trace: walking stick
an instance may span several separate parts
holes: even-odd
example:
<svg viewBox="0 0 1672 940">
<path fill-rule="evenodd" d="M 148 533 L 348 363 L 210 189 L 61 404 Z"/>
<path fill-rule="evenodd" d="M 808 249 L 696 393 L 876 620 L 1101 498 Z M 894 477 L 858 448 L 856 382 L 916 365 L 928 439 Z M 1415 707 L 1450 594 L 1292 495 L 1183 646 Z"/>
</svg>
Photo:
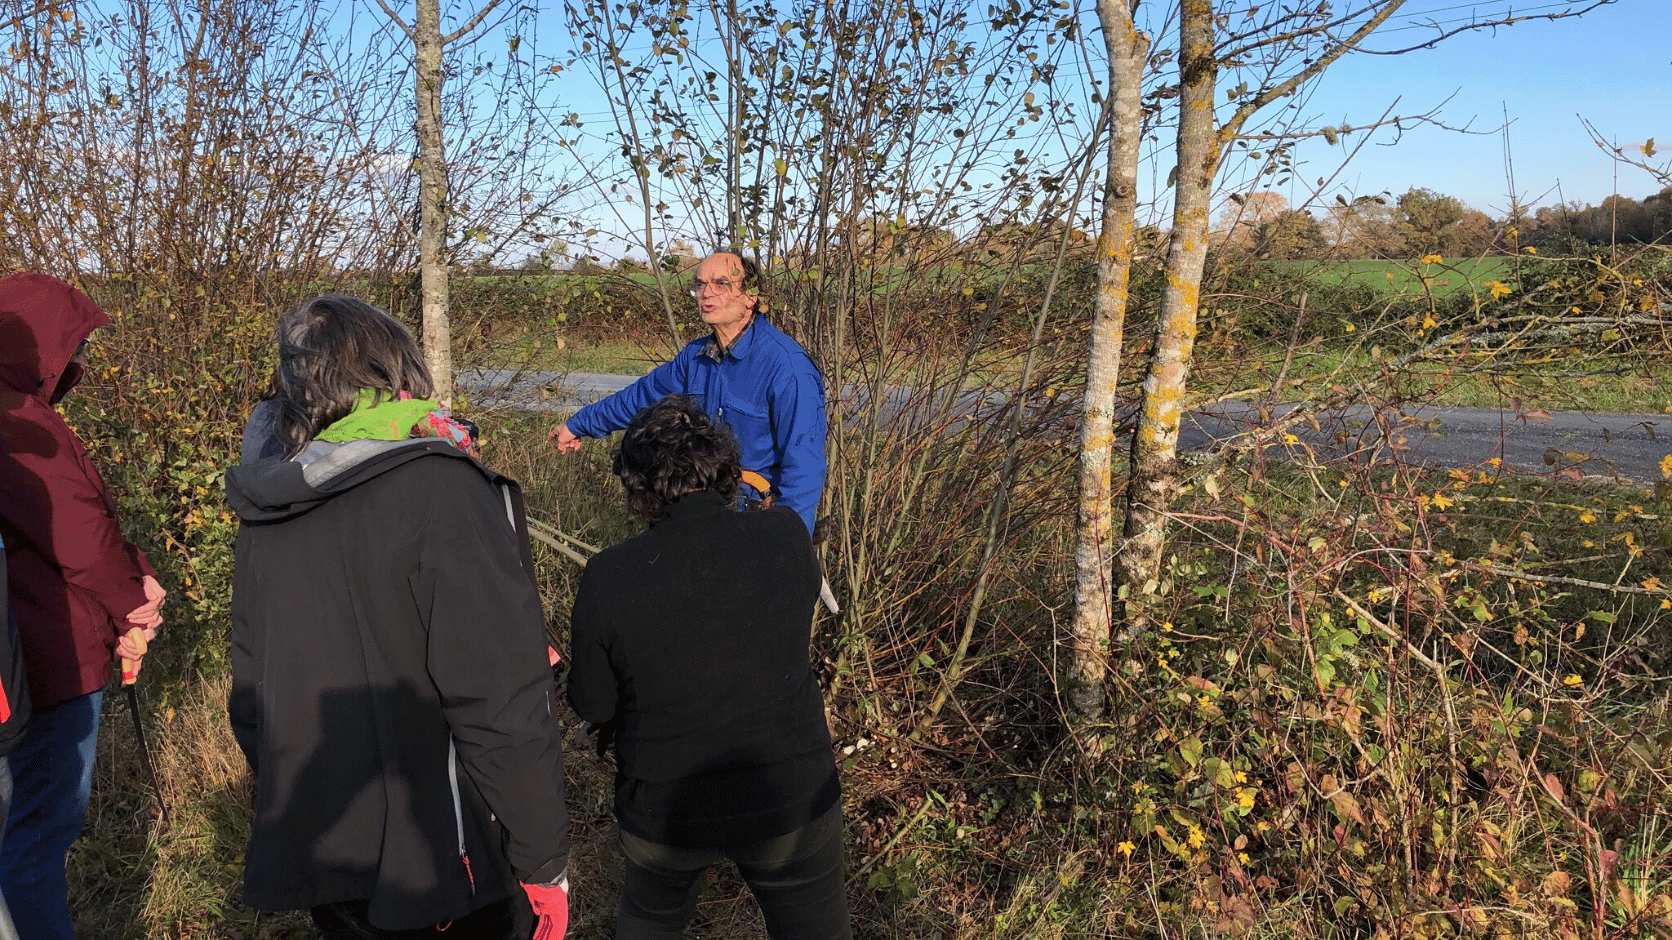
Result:
<svg viewBox="0 0 1672 940">
<path fill-rule="evenodd" d="M 141 762 L 150 781 L 163 821 L 166 826 L 170 821 L 169 814 L 151 758 L 146 735 L 142 723 L 136 688 L 137 674 L 135 661 L 124 658 L 122 662 L 122 684 L 124 688 L 139 747 Z M 136 646 L 142 656 L 146 651 L 147 645 L 142 628 L 136 627 L 128 632 L 127 637 Z"/>
</svg>

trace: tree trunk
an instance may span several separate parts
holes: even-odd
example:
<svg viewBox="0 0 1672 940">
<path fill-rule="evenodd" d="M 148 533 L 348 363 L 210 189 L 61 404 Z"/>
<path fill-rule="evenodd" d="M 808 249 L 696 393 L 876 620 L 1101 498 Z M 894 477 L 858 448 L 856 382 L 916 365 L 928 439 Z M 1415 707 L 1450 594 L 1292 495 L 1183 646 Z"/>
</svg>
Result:
<svg viewBox="0 0 1672 940">
<path fill-rule="evenodd" d="M 1109 117 L 1111 133 L 1098 244 L 1098 288 L 1092 320 L 1085 396 L 1082 408 L 1076 555 L 1076 585 L 1071 647 L 1065 660 L 1064 688 L 1070 709 L 1079 720 L 1096 721 L 1106 712 L 1103 690 L 1112 619 L 1113 506 L 1111 475 L 1116 399 L 1132 264 L 1135 252 L 1136 180 L 1142 126 L 1141 85 L 1149 38 L 1135 29 L 1129 0 L 1098 0 L 1098 14 L 1109 57 Z"/>
<path fill-rule="evenodd" d="M 447 178 L 441 120 L 443 39 L 440 30 L 439 0 L 417 0 L 415 31 L 415 74 L 416 128 L 419 147 L 419 191 L 420 213 L 419 254 L 424 353 L 435 386 L 434 397 L 444 404 L 451 405 L 453 385 L 448 273 L 445 260 L 447 201 Z"/>
<path fill-rule="evenodd" d="M 1174 210 L 1154 350 L 1143 385 L 1143 401 L 1133 442 L 1124 544 L 1117 560 L 1120 584 L 1126 589 L 1123 636 L 1137 632 L 1146 616 L 1145 598 L 1159 585 L 1166 516 L 1178 488 L 1176 455 L 1186 381 L 1196 333 L 1200 288 L 1206 258 L 1210 197 L 1221 150 L 1215 128 L 1214 99 L 1217 68 L 1212 0 L 1182 0 L 1180 7 L 1180 101 Z"/>
</svg>

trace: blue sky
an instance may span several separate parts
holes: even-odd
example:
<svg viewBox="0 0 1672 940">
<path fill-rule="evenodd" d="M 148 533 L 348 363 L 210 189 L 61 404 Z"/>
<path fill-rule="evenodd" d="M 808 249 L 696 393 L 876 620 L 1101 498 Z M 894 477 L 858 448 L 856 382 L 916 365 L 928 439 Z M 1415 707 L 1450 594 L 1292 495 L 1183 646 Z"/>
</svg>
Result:
<svg viewBox="0 0 1672 940">
<path fill-rule="evenodd" d="M 1672 0 L 1618 0 L 1574 20 L 1524 22 L 1495 32 L 1454 36 L 1436 48 L 1394 57 L 1358 55 L 1336 63 L 1323 79 L 1304 112 L 1328 122 L 1368 123 L 1398 97 L 1400 113 L 1419 112 L 1450 98 L 1439 115 L 1447 124 L 1492 132 L 1503 124 L 1507 109 L 1516 188 L 1523 202 L 1546 206 L 1562 200 L 1596 203 L 1615 191 L 1637 199 L 1657 191 L 1660 185 L 1640 169 L 1616 165 L 1591 141 L 1578 117 L 1584 116 L 1604 134 L 1633 150 L 1647 138 L 1656 138 L 1663 164 L 1672 153 Z M 1509 206 L 1502 134 L 1462 135 L 1431 127 L 1407 131 L 1394 147 L 1393 135 L 1381 131 L 1342 173 L 1339 181 L 1354 194 L 1401 193 L 1417 185 L 1455 196 L 1496 216 Z M 1308 142 L 1297 156 L 1305 163 L 1300 175 L 1310 181 L 1334 171 L 1342 148 Z M 1448 0 L 1412 0 L 1408 12 L 1434 11 L 1428 18 L 1443 21 L 1467 17 L 1471 9 L 1491 10 L 1492 5 Z M 1421 41 L 1418 29 L 1380 33 L 1370 47 L 1386 49 Z M 1527 0 L 1516 12 L 1543 12 L 1584 5 Z"/>
<path fill-rule="evenodd" d="M 1436 120 L 1469 133 L 1432 126 L 1377 131 L 1310 207 L 1319 210 L 1337 195 L 1400 194 L 1415 186 L 1454 196 L 1494 216 L 1504 216 L 1510 204 L 1502 128 L 1507 114 L 1515 190 L 1524 208 L 1566 202 L 1597 203 L 1614 191 L 1638 199 L 1657 191 L 1659 184 L 1643 170 L 1617 165 L 1589 139 L 1580 116 L 1631 152 L 1647 138 L 1657 138 L 1664 152 L 1659 162 L 1672 158 L 1672 0 L 1617 0 L 1575 19 L 1526 21 L 1504 28 L 1455 35 L 1433 48 L 1395 56 L 1354 54 L 1334 64 L 1321 78 L 1300 111 L 1306 125 L 1371 123 L 1391 107 L 1404 116 L 1440 109 Z M 1590 0 L 1408 0 L 1405 9 L 1367 44 L 1374 50 L 1410 46 L 1434 35 L 1422 22 L 1458 27 L 1474 16 L 1537 15 L 1586 6 Z M 1308 204 L 1308 183 L 1335 174 L 1345 151 L 1364 136 L 1356 133 L 1334 148 L 1319 140 L 1304 141 L 1295 152 L 1300 172 L 1283 191 L 1293 205 Z M 610 124 L 600 93 L 585 69 L 574 69 L 558 85 L 565 110 L 574 109 L 587 121 L 587 137 L 602 133 Z M 1158 222 L 1166 212 L 1165 176 L 1172 164 L 1171 143 L 1163 134 L 1140 173 L 1140 185 Z M 542 7 L 542 56 L 559 56 L 573 45 L 557 6 Z M 609 231 L 625 224 L 597 206 L 590 221 Z M 1230 190 L 1244 191 L 1260 183 L 1226 180 Z M 1094 22 L 1090 0 L 1078 0 L 1079 9 Z M 1146 2 L 1148 12 L 1171 10 L 1168 3 Z M 1156 36 L 1159 48 L 1176 44 L 1176 36 Z"/>
</svg>

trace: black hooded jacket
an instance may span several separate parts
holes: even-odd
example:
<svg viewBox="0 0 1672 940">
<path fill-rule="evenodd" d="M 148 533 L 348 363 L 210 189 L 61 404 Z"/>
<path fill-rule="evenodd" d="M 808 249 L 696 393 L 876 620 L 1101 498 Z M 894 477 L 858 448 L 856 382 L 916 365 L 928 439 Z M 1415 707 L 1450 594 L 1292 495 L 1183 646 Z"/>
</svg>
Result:
<svg viewBox="0 0 1672 940">
<path fill-rule="evenodd" d="M 384 929 L 410 929 L 453 920 L 516 891 L 516 881 L 551 882 L 565 869 L 569 843 L 554 683 L 547 663 L 544 622 L 531 570 L 519 488 L 442 441 L 315 443 L 296 460 L 265 460 L 235 467 L 227 475 L 228 500 L 240 518 L 233 601 L 231 722 L 257 780 L 256 816 L 246 856 L 245 900 L 258 909 L 296 909 L 349 900 L 368 900 L 370 922 Z"/>
<path fill-rule="evenodd" d="M 7 573 L 4 546 L 0 543 L 0 758 L 10 752 L 21 736 L 31 711 L 26 672 L 17 622 L 8 599 Z"/>
</svg>

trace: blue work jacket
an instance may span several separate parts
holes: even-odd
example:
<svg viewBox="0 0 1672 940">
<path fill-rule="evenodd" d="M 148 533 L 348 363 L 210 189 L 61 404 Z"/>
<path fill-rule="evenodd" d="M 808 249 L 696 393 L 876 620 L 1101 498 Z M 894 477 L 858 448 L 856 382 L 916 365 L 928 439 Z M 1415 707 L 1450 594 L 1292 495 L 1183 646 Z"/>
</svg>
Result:
<svg viewBox="0 0 1672 940">
<path fill-rule="evenodd" d="M 729 425 L 738 439 L 744 468 L 761 474 L 779 492 L 779 503 L 798 512 L 811 533 L 827 470 L 825 447 L 827 426 L 822 375 L 803 348 L 757 313 L 729 351 L 722 353 L 712 335 L 690 342 L 672 359 L 621 391 L 577 411 L 566 423 L 576 436 L 600 437 L 623 429 L 640 410 L 673 393 L 692 395 L 710 416 Z"/>
</svg>

